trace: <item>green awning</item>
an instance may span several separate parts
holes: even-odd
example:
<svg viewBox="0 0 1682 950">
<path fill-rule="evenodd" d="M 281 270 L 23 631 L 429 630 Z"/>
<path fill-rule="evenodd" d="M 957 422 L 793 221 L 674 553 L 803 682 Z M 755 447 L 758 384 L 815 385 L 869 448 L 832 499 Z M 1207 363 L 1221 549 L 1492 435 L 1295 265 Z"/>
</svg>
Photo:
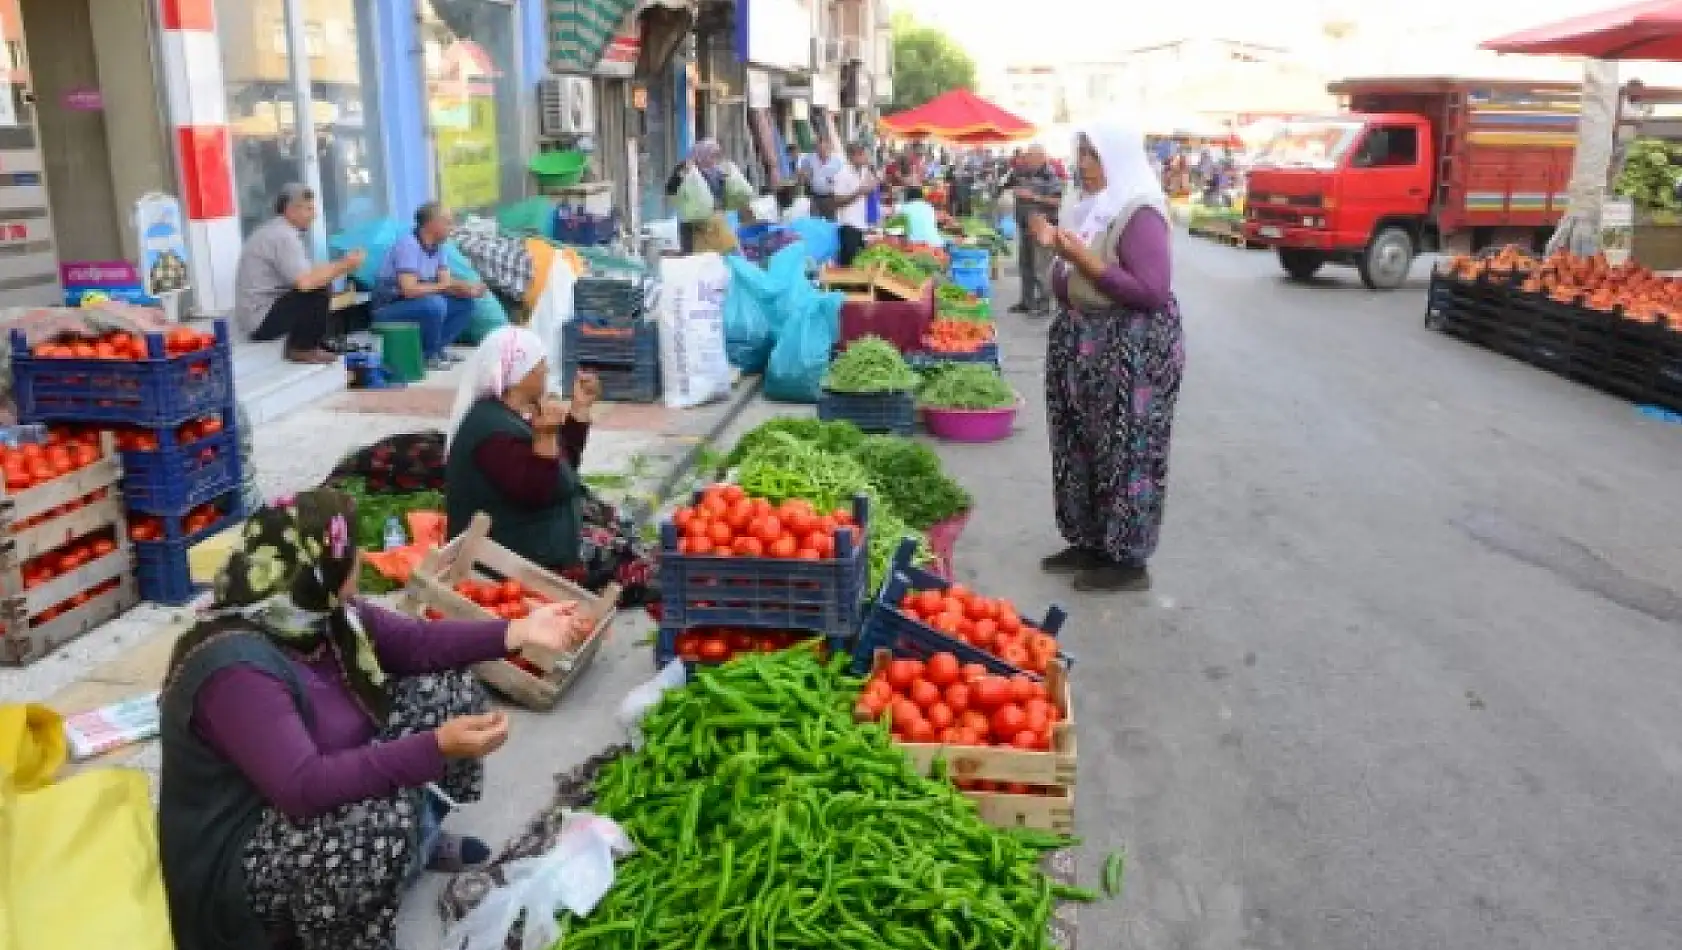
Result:
<svg viewBox="0 0 1682 950">
<path fill-rule="evenodd" d="M 561 72 L 589 72 L 595 68 L 615 33 L 638 4 L 637 0 L 548 0 L 549 61 L 551 70 Z"/>
</svg>

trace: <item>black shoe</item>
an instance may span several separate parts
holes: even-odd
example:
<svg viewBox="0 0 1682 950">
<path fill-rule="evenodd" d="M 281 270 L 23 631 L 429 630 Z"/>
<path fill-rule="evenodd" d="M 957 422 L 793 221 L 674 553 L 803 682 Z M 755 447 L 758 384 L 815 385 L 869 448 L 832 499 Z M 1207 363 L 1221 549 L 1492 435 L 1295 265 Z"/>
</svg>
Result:
<svg viewBox="0 0 1682 950">
<path fill-rule="evenodd" d="M 1070 585 L 1077 591 L 1103 593 L 1148 591 L 1151 587 L 1151 580 L 1147 567 L 1141 564 L 1137 565 L 1114 562 L 1107 562 L 1099 566 L 1080 571 Z"/>
<path fill-rule="evenodd" d="M 426 866 L 429 871 L 448 873 L 456 873 L 485 866 L 490 861 L 491 851 L 485 842 L 476 837 L 457 835 L 446 832 L 440 835 Z"/>
<path fill-rule="evenodd" d="M 1029 313 L 1031 311 L 1031 307 L 1025 303 L 1019 303 L 1008 308 L 1008 312 L 1012 313 L 1023 314 Z"/>
<path fill-rule="evenodd" d="M 1044 572 L 1056 575 L 1071 575 L 1103 566 L 1106 562 L 1100 553 L 1083 548 L 1071 546 L 1056 554 L 1041 559 L 1041 568 Z"/>
</svg>

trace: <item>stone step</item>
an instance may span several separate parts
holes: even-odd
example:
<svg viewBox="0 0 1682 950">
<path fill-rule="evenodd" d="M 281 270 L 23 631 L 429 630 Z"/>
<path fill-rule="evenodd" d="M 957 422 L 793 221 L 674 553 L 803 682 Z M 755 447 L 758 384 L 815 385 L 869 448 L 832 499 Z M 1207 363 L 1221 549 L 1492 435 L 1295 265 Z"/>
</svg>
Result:
<svg viewBox="0 0 1682 950">
<path fill-rule="evenodd" d="M 263 425 L 342 392 L 347 388 L 347 375 L 342 363 L 315 366 L 291 363 L 282 358 L 282 343 L 237 343 L 234 352 L 235 388 L 251 426 Z"/>
</svg>

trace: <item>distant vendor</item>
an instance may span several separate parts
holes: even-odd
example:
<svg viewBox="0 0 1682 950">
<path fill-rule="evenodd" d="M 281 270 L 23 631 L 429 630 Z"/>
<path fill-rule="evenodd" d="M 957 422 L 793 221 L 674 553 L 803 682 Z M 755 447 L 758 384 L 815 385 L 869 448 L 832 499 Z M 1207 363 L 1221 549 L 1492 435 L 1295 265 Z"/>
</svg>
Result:
<svg viewBox="0 0 1682 950">
<path fill-rule="evenodd" d="M 274 200 L 275 216 L 252 232 L 241 249 L 235 273 L 235 323 L 256 342 L 286 338 L 284 357 L 291 362 L 327 365 L 338 358 L 323 348 L 327 335 L 332 283 L 360 268 L 365 254 L 356 249 L 338 260 L 313 266 L 304 241 L 318 213 L 314 193 L 301 183 L 285 185 Z"/>
<path fill-rule="evenodd" d="M 412 323 L 419 324 L 423 353 L 430 369 L 443 369 L 460 362 L 445 351 L 467 328 L 474 314 L 475 300 L 487 291 L 483 284 L 454 278 L 443 264 L 443 246 L 454 226 L 450 212 L 437 202 L 427 202 L 415 212 L 415 229 L 396 240 L 381 267 L 373 299 L 373 320 L 377 323 Z"/>
</svg>

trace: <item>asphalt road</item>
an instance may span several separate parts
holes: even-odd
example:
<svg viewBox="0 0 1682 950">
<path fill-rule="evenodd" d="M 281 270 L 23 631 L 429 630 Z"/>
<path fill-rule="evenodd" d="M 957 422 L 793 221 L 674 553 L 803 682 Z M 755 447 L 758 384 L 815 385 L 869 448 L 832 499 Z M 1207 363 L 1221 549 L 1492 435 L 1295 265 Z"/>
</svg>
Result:
<svg viewBox="0 0 1682 950">
<path fill-rule="evenodd" d="M 1041 392 L 1045 323 L 1004 317 L 1007 369 L 1031 403 L 1011 443 L 940 450 L 976 493 L 979 509 L 958 549 L 959 573 L 1030 606 L 1058 600 L 1070 609 L 1081 758 L 1077 816 L 1091 867 L 1115 846 L 1131 853 L 1126 899 L 1081 911 L 1082 948 L 1250 950 L 1643 950 L 1682 946 L 1682 464 L 1682 428 L 1639 417 L 1631 405 L 1423 328 L 1424 266 L 1405 290 L 1368 293 L 1350 270 L 1328 269 L 1313 287 L 1285 284 L 1271 255 L 1181 239 L 1174 278 L 1186 320 L 1188 367 L 1176 423 L 1166 524 L 1151 594 L 1082 596 L 1036 570 L 1036 558 L 1055 549 Z"/>
</svg>

